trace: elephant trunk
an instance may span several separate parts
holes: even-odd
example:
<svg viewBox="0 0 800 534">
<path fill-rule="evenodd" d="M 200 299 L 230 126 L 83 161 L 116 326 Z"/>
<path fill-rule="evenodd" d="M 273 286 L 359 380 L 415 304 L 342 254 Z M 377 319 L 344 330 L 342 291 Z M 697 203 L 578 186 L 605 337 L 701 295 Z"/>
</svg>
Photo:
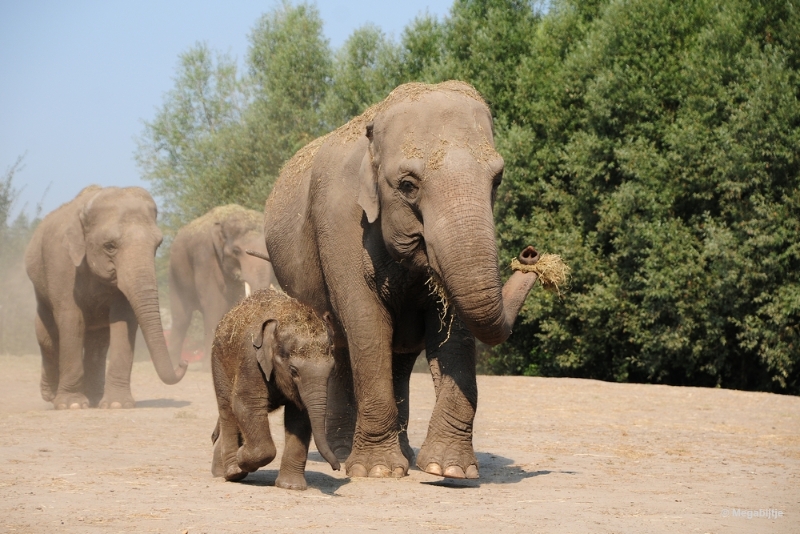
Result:
<svg viewBox="0 0 800 534">
<path fill-rule="evenodd" d="M 431 263 L 442 282 L 448 299 L 461 319 L 477 339 L 491 346 L 504 342 L 509 336 L 516 317 L 538 276 L 534 273 L 515 272 L 503 286 L 501 282 L 498 266 L 498 258 L 491 210 L 488 204 L 482 210 L 478 205 L 466 210 L 463 206 L 438 220 L 440 228 L 447 228 L 442 239 L 431 239 L 426 235 Z M 524 264 L 535 263 L 539 254 L 531 247 L 527 247 L 520 255 L 520 261 Z M 463 213 L 474 214 L 464 217 Z"/>
<path fill-rule="evenodd" d="M 121 272 L 118 281 L 118 287 L 128 300 L 133 310 L 144 337 L 155 368 L 160 379 L 167 384 L 175 384 L 183 378 L 188 365 L 187 361 L 182 361 L 177 368 L 173 368 L 172 361 L 165 340 L 161 320 L 154 264 L 132 270 L 129 276 L 125 276 Z"/>
<path fill-rule="evenodd" d="M 306 386 L 300 391 L 300 395 L 306 408 L 310 422 L 313 436 L 317 449 L 322 456 L 331 466 L 335 470 L 340 470 L 340 463 L 329 447 L 326 437 L 325 424 L 327 405 L 327 379 L 324 380 L 320 379 L 318 384 L 310 387 Z"/>
</svg>

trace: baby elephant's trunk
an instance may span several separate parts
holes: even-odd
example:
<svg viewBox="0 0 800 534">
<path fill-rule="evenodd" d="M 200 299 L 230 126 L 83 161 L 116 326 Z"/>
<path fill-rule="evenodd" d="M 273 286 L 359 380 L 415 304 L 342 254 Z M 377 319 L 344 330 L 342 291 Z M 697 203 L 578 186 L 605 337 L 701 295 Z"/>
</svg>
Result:
<svg viewBox="0 0 800 534">
<path fill-rule="evenodd" d="M 303 387 L 300 392 L 302 398 L 309 416 L 313 437 L 318 451 L 334 470 L 340 470 L 340 463 L 330 449 L 326 440 L 325 421 L 327 406 L 327 379 L 321 380 L 312 386 Z"/>
</svg>

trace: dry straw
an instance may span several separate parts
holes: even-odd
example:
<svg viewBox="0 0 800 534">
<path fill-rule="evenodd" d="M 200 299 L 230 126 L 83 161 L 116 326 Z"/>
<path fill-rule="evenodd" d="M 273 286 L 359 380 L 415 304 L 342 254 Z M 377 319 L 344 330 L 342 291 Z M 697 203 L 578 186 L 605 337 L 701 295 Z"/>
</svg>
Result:
<svg viewBox="0 0 800 534">
<path fill-rule="evenodd" d="M 537 262 L 532 265 L 524 265 L 516 258 L 511 261 L 511 269 L 523 272 L 533 272 L 538 274 L 538 278 L 544 288 L 561 295 L 560 286 L 564 286 L 568 279 L 570 273 L 570 269 L 568 265 L 564 263 L 560 256 L 555 254 L 543 254 Z"/>
</svg>

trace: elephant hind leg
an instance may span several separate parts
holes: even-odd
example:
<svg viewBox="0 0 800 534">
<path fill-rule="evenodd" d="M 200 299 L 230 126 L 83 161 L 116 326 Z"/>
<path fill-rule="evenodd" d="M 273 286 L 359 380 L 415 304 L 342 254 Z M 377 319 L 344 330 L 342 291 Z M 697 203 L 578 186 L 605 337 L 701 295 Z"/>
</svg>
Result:
<svg viewBox="0 0 800 534">
<path fill-rule="evenodd" d="M 329 380 L 328 389 L 328 400 L 326 420 L 326 437 L 330 448 L 339 461 L 346 461 L 351 452 L 356 422 L 356 408 L 349 352 L 343 340 L 343 347 L 337 346 L 334 351 L 336 363 L 335 368 Z"/>
<path fill-rule="evenodd" d="M 51 313 L 44 312 L 40 309 L 37 314 L 35 320 L 35 330 L 42 357 L 42 372 L 40 386 L 42 398 L 48 402 L 52 402 L 56 395 L 59 381 L 59 365 L 58 342 L 57 329 Z"/>
<path fill-rule="evenodd" d="M 398 412 L 399 439 L 402 452 L 409 462 L 409 465 L 413 464 L 415 457 L 415 453 L 409 442 L 408 435 L 409 413 L 409 383 L 411 374 L 419 352 L 410 354 L 393 354 L 392 370 L 393 376 L 393 386 Z"/>
<path fill-rule="evenodd" d="M 87 332 L 84 342 L 84 392 L 89 400 L 90 406 L 96 406 L 100 401 L 104 392 L 105 383 L 106 361 L 110 340 L 110 329 L 106 327 Z"/>
</svg>

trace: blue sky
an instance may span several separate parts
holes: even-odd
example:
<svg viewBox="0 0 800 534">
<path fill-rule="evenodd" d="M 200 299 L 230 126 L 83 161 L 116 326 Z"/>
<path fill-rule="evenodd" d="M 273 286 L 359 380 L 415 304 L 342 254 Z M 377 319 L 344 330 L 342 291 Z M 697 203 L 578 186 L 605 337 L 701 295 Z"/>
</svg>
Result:
<svg viewBox="0 0 800 534">
<path fill-rule="evenodd" d="M 25 209 L 30 215 L 41 201 L 44 215 L 75 196 L 86 184 L 146 186 L 134 161 L 135 139 L 143 131 L 143 121 L 152 119 L 166 92 L 171 88 L 179 54 L 199 41 L 205 41 L 212 49 L 229 53 L 241 61 L 246 55 L 248 34 L 261 14 L 278 5 L 278 1 L 144 0 L 91 1 L 87 0 L 0 0 L 0 172 L 4 173 L 24 153 L 24 167 L 13 182 L 22 191 L 12 213 Z M 316 0 L 316 4 L 325 23 L 325 35 L 336 50 L 355 29 L 371 21 L 397 39 L 408 22 L 426 11 L 441 18 L 448 13 L 453 0 L 407 0 L 403 2 Z"/>
</svg>

